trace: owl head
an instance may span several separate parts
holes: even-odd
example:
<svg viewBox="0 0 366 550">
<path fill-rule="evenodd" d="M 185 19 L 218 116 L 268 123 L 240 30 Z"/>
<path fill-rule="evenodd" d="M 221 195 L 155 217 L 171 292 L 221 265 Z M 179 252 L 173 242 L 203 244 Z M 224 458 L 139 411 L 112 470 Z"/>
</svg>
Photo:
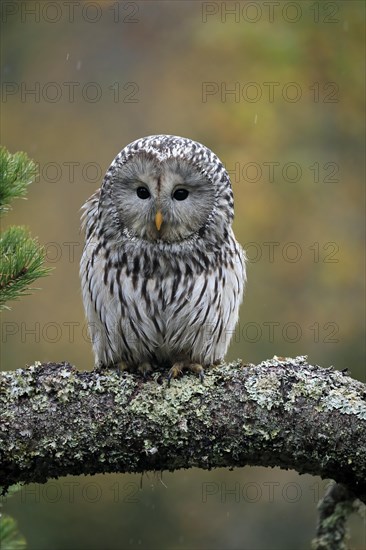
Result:
<svg viewBox="0 0 366 550">
<path fill-rule="evenodd" d="M 153 135 L 135 141 L 125 147 L 115 158 L 105 176 L 100 192 L 100 210 L 108 213 L 108 223 L 113 222 L 115 236 L 122 232 L 131 238 L 154 242 L 176 243 L 188 239 L 202 237 L 211 231 L 224 234 L 233 217 L 233 200 L 230 179 L 224 167 L 216 155 L 202 144 L 183 137 L 165 135 Z"/>
</svg>

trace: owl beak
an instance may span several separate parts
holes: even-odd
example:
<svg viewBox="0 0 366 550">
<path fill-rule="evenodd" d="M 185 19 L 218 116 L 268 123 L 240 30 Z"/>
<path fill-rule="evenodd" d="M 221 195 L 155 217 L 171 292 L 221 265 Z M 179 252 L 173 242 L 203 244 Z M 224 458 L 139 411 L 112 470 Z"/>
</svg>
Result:
<svg viewBox="0 0 366 550">
<path fill-rule="evenodd" d="M 161 226 L 163 222 L 163 218 L 162 214 L 160 210 L 158 210 L 155 217 L 155 224 L 158 231 L 160 231 Z"/>
</svg>

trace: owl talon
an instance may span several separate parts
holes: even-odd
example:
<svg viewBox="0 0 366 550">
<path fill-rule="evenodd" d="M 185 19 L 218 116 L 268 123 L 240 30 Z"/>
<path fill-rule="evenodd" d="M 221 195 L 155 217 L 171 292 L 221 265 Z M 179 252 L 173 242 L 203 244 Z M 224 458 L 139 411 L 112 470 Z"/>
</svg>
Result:
<svg viewBox="0 0 366 550">
<path fill-rule="evenodd" d="M 152 371 L 153 370 L 151 365 L 147 362 L 143 362 L 145 363 L 140 364 L 138 368 L 137 369 L 138 372 L 143 375 L 144 380 L 147 380 L 148 377 Z"/>
<path fill-rule="evenodd" d="M 97 362 L 94 367 L 94 371 L 99 374 L 101 374 L 111 368 L 114 368 L 115 365 L 102 363 L 103 362 Z"/>
<path fill-rule="evenodd" d="M 117 370 L 117 374 L 120 375 L 123 371 L 128 369 L 128 368 L 125 362 L 122 361 L 117 363 L 111 364 L 97 363 L 94 368 L 94 371 L 98 373 L 99 374 L 101 374 L 109 369 L 115 369 Z"/>
<path fill-rule="evenodd" d="M 198 375 L 201 383 L 205 382 L 204 381 L 204 370 L 203 366 L 197 363 L 190 363 L 178 362 L 173 365 L 170 370 L 168 376 L 168 388 L 172 378 L 177 378 L 183 375 L 183 370 L 188 370 Z"/>
<path fill-rule="evenodd" d="M 116 363 L 111 366 L 111 368 L 115 368 L 117 372 L 118 376 L 121 376 L 123 371 L 129 370 L 125 362 L 121 361 L 117 363 Z"/>
<path fill-rule="evenodd" d="M 178 378 L 178 377 L 183 375 L 184 363 L 182 362 L 178 362 L 174 364 L 169 371 L 168 376 L 168 387 L 170 387 L 170 383 L 172 378 Z"/>
<path fill-rule="evenodd" d="M 201 383 L 205 382 L 204 381 L 204 370 L 203 366 L 197 363 L 193 363 L 195 364 L 191 364 L 187 365 L 187 369 L 191 371 L 192 372 L 197 374 L 199 378 Z"/>
</svg>

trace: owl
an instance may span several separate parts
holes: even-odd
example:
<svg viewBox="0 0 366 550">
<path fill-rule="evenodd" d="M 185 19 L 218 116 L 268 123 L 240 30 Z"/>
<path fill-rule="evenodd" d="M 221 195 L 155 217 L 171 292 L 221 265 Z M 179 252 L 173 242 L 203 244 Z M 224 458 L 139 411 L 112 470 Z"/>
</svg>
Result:
<svg viewBox="0 0 366 550">
<path fill-rule="evenodd" d="M 168 381 L 180 375 L 186 368 L 203 376 L 204 368 L 220 362 L 224 357 L 235 329 L 246 280 L 245 254 L 233 235 L 233 196 L 228 173 L 216 155 L 204 145 L 186 138 L 169 135 L 153 135 L 133 141 L 119 153 L 110 166 L 99 189 L 85 202 L 82 219 L 86 234 L 80 269 L 83 300 L 97 368 L 116 366 L 145 374 L 155 369 L 168 371 Z"/>
</svg>

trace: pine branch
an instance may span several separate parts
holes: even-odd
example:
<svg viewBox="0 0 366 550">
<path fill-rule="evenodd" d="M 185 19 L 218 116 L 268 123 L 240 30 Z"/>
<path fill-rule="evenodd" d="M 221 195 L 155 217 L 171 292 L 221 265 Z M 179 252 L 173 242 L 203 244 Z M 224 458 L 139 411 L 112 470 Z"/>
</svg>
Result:
<svg viewBox="0 0 366 550">
<path fill-rule="evenodd" d="M 5 148 L 0 146 L 0 216 L 10 208 L 10 202 L 15 198 L 24 197 L 27 191 L 27 187 L 35 179 L 37 172 L 36 164 L 23 152 L 19 152 L 11 155 Z"/>
<path fill-rule="evenodd" d="M 4 304 L 8 301 L 18 299 L 20 296 L 30 294 L 35 288 L 29 287 L 35 280 L 48 274 L 50 269 L 43 266 L 45 258 L 45 253 L 43 248 L 39 245 L 37 240 L 31 238 L 27 230 L 23 227 L 11 227 L 0 235 L 0 310 L 8 307 Z"/>
<path fill-rule="evenodd" d="M 16 521 L 11 517 L 7 515 L 2 513 L 2 503 L 0 499 L 0 548 L 7 550 L 22 550 L 26 549 L 26 542 L 24 537 L 19 531 Z M 21 486 L 19 484 L 10 487 L 7 497 L 15 493 L 20 490 Z"/>
<path fill-rule="evenodd" d="M 172 470 L 194 467 L 204 468 L 246 466 L 276 466 L 333 479 L 343 484 L 358 498 L 366 501 L 366 386 L 341 372 L 309 365 L 304 357 L 293 359 L 275 359 L 244 367 L 241 363 L 223 364 L 208 370 L 203 384 L 189 374 L 167 386 L 166 381 L 159 383 L 162 374 L 154 373 L 152 379 L 146 382 L 136 375 L 109 370 L 105 372 L 79 372 L 67 363 L 35 365 L 25 369 L 0 374 L 0 406 L 2 413 L 0 436 L 0 485 L 6 487 L 18 481 L 43 483 L 58 476 L 112 472 L 140 472 L 150 470 Z"/>
<path fill-rule="evenodd" d="M 22 550 L 26 548 L 26 542 L 23 536 L 19 532 L 17 524 L 13 518 L 7 515 L 0 513 L 0 536 L 1 548 L 5 550 Z"/>
<path fill-rule="evenodd" d="M 9 308 L 4 304 L 10 300 L 15 300 L 36 289 L 29 287 L 35 280 L 48 274 L 51 270 L 43 266 L 45 259 L 45 251 L 38 243 L 36 239 L 32 239 L 25 227 L 11 227 L 0 235 L 0 310 Z M 34 179 L 37 172 L 35 163 L 27 157 L 25 153 L 10 154 L 4 147 L 0 147 L 0 215 L 9 210 L 9 203 L 13 198 L 25 196 L 28 186 Z"/>
</svg>

